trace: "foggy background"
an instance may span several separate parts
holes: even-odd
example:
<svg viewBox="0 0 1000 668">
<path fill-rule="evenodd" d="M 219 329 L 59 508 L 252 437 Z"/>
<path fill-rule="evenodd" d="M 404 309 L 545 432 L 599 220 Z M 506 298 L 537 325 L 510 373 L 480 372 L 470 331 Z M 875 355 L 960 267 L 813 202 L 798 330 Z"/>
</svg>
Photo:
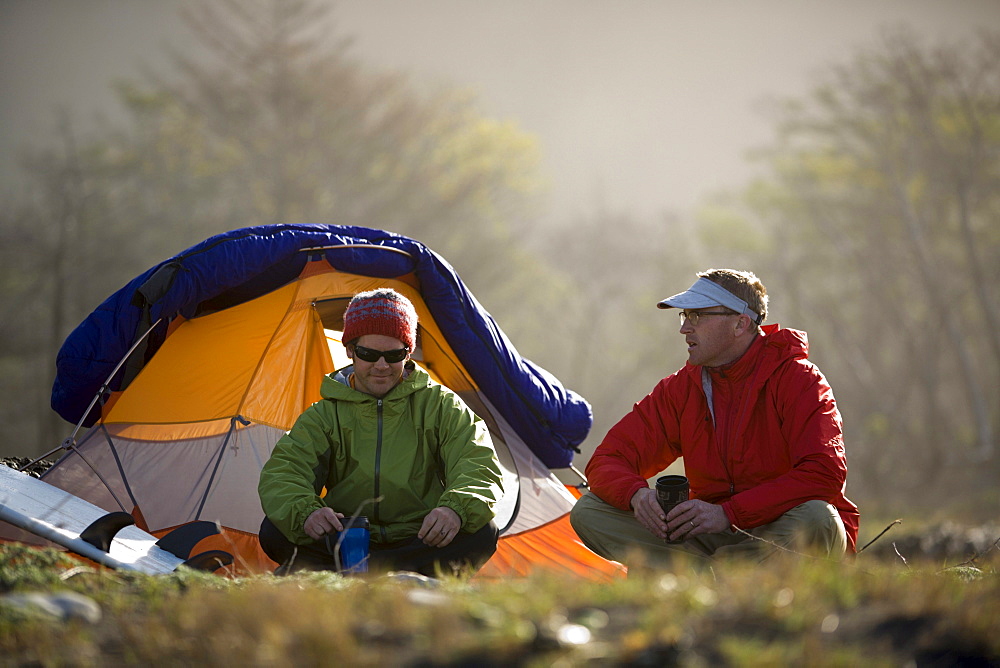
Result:
<svg viewBox="0 0 1000 668">
<path fill-rule="evenodd" d="M 277 26 L 298 0 L 200 3 L 175 0 L 0 0 L 0 391 L 0 422 L 9 454 L 42 454 L 73 429 L 47 409 L 56 353 L 67 333 L 105 297 L 144 269 L 218 232 L 248 225 L 283 222 L 359 224 L 398 232 L 422 240 L 449 260 L 521 351 L 592 402 L 596 424 L 574 463 L 580 470 L 608 428 L 663 377 L 685 363 L 675 317 L 655 309 L 655 301 L 690 285 L 696 271 L 717 265 L 754 269 L 771 291 L 771 322 L 809 331 L 812 358 L 829 378 L 844 414 L 850 469 L 848 494 L 868 513 L 913 512 L 929 499 L 927 480 L 950 498 L 949 511 L 972 517 L 995 515 L 1000 457 L 995 446 L 1000 425 L 1000 263 L 997 113 L 1000 90 L 1000 36 L 1000 4 L 994 0 L 797 2 L 789 0 L 734 2 L 377 0 L 305 3 L 331 12 L 305 25 L 315 42 L 294 54 Z M 401 183 L 342 183 L 330 174 L 357 173 L 388 144 L 419 145 L 427 135 L 436 138 L 402 166 Z M 364 120 L 345 136 L 325 124 L 344 108 Z M 259 73 L 288 95 L 254 97 Z M 242 6 L 256 22 L 249 38 L 234 27 Z M 334 51 L 313 77 L 307 54 Z M 280 124 L 293 119 L 304 136 L 286 141 Z M 457 174 L 467 186 L 456 196 L 447 188 Z M 230 49 L 228 60 L 208 47 L 214 40 Z M 358 142 L 367 122 L 382 130 Z M 955 108 L 975 110 L 954 123 Z M 405 111 L 380 118 L 372 109 Z M 357 152 L 359 163 L 337 162 Z"/>
<path fill-rule="evenodd" d="M 471 0 L 362 0 L 334 3 L 336 31 L 354 38 L 354 54 L 375 67 L 403 70 L 425 85 L 444 84 L 472 89 L 489 115 L 512 120 L 539 140 L 550 193 L 540 216 L 548 223 L 564 223 L 571 214 L 590 210 L 597 202 L 644 217 L 693 207 L 707 192 L 740 184 L 752 171 L 743 153 L 769 139 L 768 98 L 804 93 L 813 74 L 875 38 L 881 27 L 906 24 L 928 37 L 963 38 L 982 26 L 1000 26 L 1000 4 L 994 0 L 839 0 L 835 2 L 803 2 L 796 0 L 719 1 L 577 0 L 505 0 L 497 3 Z M 82 128 L 99 116 L 113 119 L 120 111 L 109 85 L 115 78 L 141 76 L 142 67 L 166 68 L 166 45 L 197 50 L 197 42 L 177 16 L 182 0 L 0 0 L 0 180 L 7 191 L 16 179 L 16 154 L 25 143 L 41 143 L 54 133 L 57 109 L 69 110 Z"/>
</svg>

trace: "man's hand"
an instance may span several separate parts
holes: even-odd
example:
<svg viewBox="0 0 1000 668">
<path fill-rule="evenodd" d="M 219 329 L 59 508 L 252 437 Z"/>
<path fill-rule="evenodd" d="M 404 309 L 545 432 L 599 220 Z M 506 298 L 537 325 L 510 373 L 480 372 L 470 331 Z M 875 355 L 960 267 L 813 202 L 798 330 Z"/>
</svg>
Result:
<svg viewBox="0 0 1000 668">
<path fill-rule="evenodd" d="M 654 535 L 662 539 L 666 539 L 667 533 L 667 527 L 666 516 L 658 502 L 655 491 L 647 487 L 636 491 L 630 502 L 637 521 Z"/>
<path fill-rule="evenodd" d="M 685 540 L 697 535 L 727 531 L 730 527 L 730 523 L 723 508 L 719 505 L 709 503 L 699 500 L 690 500 L 678 504 L 670 513 L 667 518 L 667 524 L 671 541 Z"/>
<path fill-rule="evenodd" d="M 343 531 L 343 525 L 340 520 L 345 515 L 336 512 L 332 509 L 328 507 L 322 507 L 309 515 L 304 523 L 303 528 L 306 533 L 314 540 L 318 540 L 328 533 Z"/>
<path fill-rule="evenodd" d="M 436 507 L 425 518 L 417 535 L 427 545 L 435 547 L 444 547 L 451 543 L 461 528 L 461 519 L 455 511 L 446 507 Z"/>
</svg>

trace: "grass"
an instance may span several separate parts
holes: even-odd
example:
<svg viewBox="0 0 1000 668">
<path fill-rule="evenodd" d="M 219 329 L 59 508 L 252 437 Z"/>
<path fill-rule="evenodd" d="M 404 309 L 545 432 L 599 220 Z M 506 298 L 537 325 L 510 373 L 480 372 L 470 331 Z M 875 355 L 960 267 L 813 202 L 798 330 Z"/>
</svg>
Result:
<svg viewBox="0 0 1000 668">
<path fill-rule="evenodd" d="M 347 578 L 323 573 L 229 579 L 187 570 L 156 577 L 93 568 L 55 551 L 0 544 L 0 665 L 251 665 L 504 665 L 542 666 L 561 665 L 802 666 L 995 665 L 1000 661 L 1000 577 L 994 566 L 969 564 L 956 568 L 866 560 L 863 553 L 854 564 L 825 562 L 781 554 L 762 565 L 740 562 L 720 564 L 710 571 L 641 572 L 609 585 L 549 574 L 510 580 L 444 578 L 437 584 L 380 576 Z M 63 619 L 11 604 L 13 594 L 68 591 L 94 600 L 101 609 L 100 621 Z"/>
</svg>

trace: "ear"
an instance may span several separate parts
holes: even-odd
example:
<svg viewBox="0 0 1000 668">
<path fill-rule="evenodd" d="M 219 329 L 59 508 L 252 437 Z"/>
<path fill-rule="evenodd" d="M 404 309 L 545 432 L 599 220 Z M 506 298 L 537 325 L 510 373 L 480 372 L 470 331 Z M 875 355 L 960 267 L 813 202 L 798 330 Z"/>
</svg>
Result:
<svg viewBox="0 0 1000 668">
<path fill-rule="evenodd" d="M 347 357 L 353 361 L 354 351 L 353 346 L 348 345 L 344 347 L 346 352 Z"/>
<path fill-rule="evenodd" d="M 753 324 L 749 316 L 745 314 L 741 314 L 737 319 L 737 323 L 735 328 L 737 334 L 740 334 L 749 331 Z"/>
</svg>

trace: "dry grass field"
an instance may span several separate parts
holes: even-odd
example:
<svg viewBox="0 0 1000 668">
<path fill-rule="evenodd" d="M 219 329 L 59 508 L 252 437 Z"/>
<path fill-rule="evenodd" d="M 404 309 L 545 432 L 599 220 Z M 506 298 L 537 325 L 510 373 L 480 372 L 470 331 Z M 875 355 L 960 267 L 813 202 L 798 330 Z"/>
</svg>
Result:
<svg viewBox="0 0 1000 668">
<path fill-rule="evenodd" d="M 681 563 L 674 572 L 638 572 L 610 585 L 551 575 L 505 580 L 446 578 L 437 581 L 399 575 L 348 577 L 322 573 L 233 579 L 187 570 L 158 578 L 95 568 L 53 550 L 0 544 L 0 664 L 7 666 L 201 665 L 206 666 L 342 665 L 457 666 L 763 666 L 786 665 L 815 666 L 1000 666 L 1000 558 L 996 544 L 963 563 L 944 564 L 931 559 L 872 556 L 867 550 L 851 563 L 834 563 L 781 553 L 762 563 L 734 562 L 699 571 Z"/>
</svg>

